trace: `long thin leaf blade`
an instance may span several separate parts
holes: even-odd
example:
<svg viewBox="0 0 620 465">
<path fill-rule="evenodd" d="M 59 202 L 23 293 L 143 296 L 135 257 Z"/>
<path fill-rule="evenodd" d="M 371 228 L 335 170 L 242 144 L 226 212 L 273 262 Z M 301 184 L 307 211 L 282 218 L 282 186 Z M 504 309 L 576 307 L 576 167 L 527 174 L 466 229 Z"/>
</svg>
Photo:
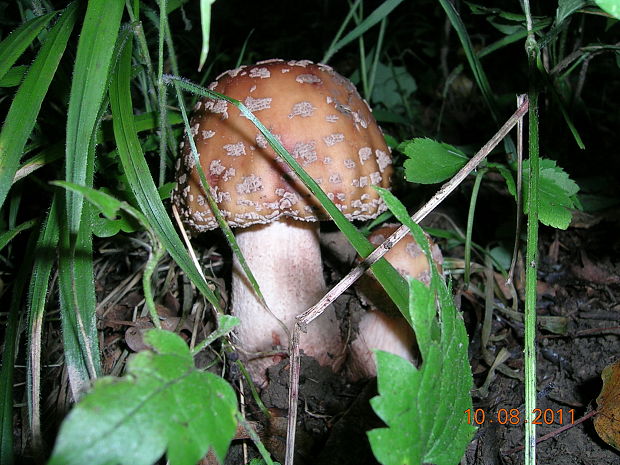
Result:
<svg viewBox="0 0 620 465">
<path fill-rule="evenodd" d="M 56 14 L 56 12 L 53 12 L 34 18 L 18 27 L 7 37 L 0 43 L 0 79 L 4 76 L 26 49 L 34 40 L 41 31 Z"/>
<path fill-rule="evenodd" d="M 57 219 L 60 231 L 59 264 L 59 291 L 61 320 L 63 331 L 63 345 L 70 385 L 74 400 L 78 401 L 90 386 L 92 381 L 101 374 L 101 364 L 98 344 L 95 312 L 96 302 L 93 267 L 92 220 L 92 208 L 88 203 L 82 210 L 82 216 L 76 236 L 72 234 L 66 221 L 66 208 Z M 94 155 L 94 144 L 91 140 L 87 160 L 86 185 L 92 185 L 94 166 L 92 162 Z"/>
<path fill-rule="evenodd" d="M 99 111 L 105 94 L 109 70 L 119 30 L 124 4 L 121 0 L 89 0 L 87 9 L 78 45 L 68 109 L 66 145 L 66 180 L 81 185 L 85 185 L 87 164 L 86 160 L 92 135 L 96 127 Z M 71 233 L 77 234 L 83 205 L 82 197 L 69 189 L 66 193 L 66 203 L 68 222 Z"/>
<path fill-rule="evenodd" d="M 4 76 L 0 80 L 0 87 L 11 87 L 18 86 L 21 82 L 29 67 L 21 64 L 20 66 L 15 66 L 8 70 Z"/>
<path fill-rule="evenodd" d="M 2 355 L 2 365 L 0 369 L 0 464 L 12 465 L 14 461 L 13 440 L 14 433 L 13 420 L 13 384 L 15 364 L 16 349 L 19 336 L 19 322 L 22 306 L 22 298 L 29 274 L 33 256 L 33 245 L 32 236 L 27 245 L 25 256 L 20 264 L 19 270 L 12 284 L 12 294 L 8 310 L 8 316 L 5 328 Z"/>
<path fill-rule="evenodd" d="M 24 147 L 34 126 L 44 98 L 63 54 L 77 18 L 78 2 L 69 5 L 47 37 L 46 40 L 16 94 L 10 108 L 0 134 L 0 207 L 4 203 L 15 176 Z"/>
<path fill-rule="evenodd" d="M 36 222 L 36 220 L 29 220 L 1 234 L 0 235 L 0 251 L 16 236 L 21 232 L 32 227 Z"/>
<path fill-rule="evenodd" d="M 132 190 L 142 211 L 156 235 L 170 254 L 207 299 L 217 310 L 221 312 L 218 300 L 191 260 L 177 234 L 161 201 L 143 154 L 136 132 L 132 110 L 132 102 L 130 89 L 131 63 L 131 39 L 126 44 L 121 56 L 117 70 L 114 74 L 109 90 L 113 121 L 113 126 L 120 159 Z"/>
<path fill-rule="evenodd" d="M 29 335 L 27 361 L 27 391 L 29 422 L 35 450 L 39 448 L 41 441 L 40 405 L 41 393 L 41 345 L 43 321 L 49 286 L 49 280 L 59 241 L 58 216 L 58 191 L 52 200 L 52 204 L 38 238 L 35 248 L 35 256 L 29 288 L 28 321 Z"/>
<path fill-rule="evenodd" d="M 356 27 L 341 39 L 333 45 L 323 59 L 323 62 L 327 63 L 336 52 L 349 43 L 355 40 L 364 34 L 369 29 L 373 26 L 387 17 L 403 0 L 386 0 L 378 7 Z"/>
</svg>

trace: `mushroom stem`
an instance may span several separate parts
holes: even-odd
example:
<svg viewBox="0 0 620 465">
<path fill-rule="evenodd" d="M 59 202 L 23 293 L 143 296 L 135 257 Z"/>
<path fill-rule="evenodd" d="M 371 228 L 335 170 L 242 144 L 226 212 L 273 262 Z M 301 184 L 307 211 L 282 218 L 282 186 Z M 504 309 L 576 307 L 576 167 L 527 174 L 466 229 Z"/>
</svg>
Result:
<svg viewBox="0 0 620 465">
<path fill-rule="evenodd" d="M 416 359 L 416 353 L 414 349 L 416 340 L 411 328 L 402 316 L 390 316 L 378 310 L 372 310 L 365 313 L 359 324 L 359 333 L 357 337 L 351 344 L 351 361 L 348 368 L 350 378 L 354 381 L 364 378 L 376 377 L 377 372 L 373 349 L 389 352 L 407 360 L 413 364 Z"/>
<path fill-rule="evenodd" d="M 327 291 L 323 274 L 318 227 L 318 223 L 281 219 L 266 225 L 260 225 L 237 230 L 236 238 L 243 255 L 256 279 L 272 315 L 262 306 L 247 278 L 244 274 L 235 255 L 233 264 L 232 313 L 241 320 L 236 332 L 239 345 L 248 361 L 246 366 L 255 382 L 262 386 L 266 385 L 266 368 L 280 361 L 281 357 L 271 355 L 255 358 L 257 353 L 288 348 L 289 339 L 276 317 L 292 332 L 294 326 L 295 317 L 317 302 Z M 322 316 L 310 325 L 306 334 L 302 334 L 300 346 L 304 353 L 317 359 L 321 365 L 331 366 L 336 371 L 342 362 L 343 348 L 339 328 L 333 308 L 329 308 Z"/>
</svg>

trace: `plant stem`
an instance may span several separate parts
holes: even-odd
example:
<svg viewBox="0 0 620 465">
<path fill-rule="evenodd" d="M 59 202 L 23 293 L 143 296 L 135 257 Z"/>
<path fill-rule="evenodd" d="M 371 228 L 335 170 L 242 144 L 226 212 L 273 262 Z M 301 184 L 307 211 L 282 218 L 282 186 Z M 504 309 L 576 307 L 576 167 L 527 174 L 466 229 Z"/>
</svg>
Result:
<svg viewBox="0 0 620 465">
<path fill-rule="evenodd" d="M 529 0 L 524 0 L 523 7 L 527 21 L 528 35 L 526 42 L 526 50 L 528 58 L 529 82 L 528 98 L 530 103 L 529 122 L 529 151 L 530 167 L 529 174 L 526 264 L 525 317 L 524 353 L 525 361 L 525 418 L 529 421 L 525 421 L 525 465 L 534 465 L 536 461 L 536 428 L 533 422 L 533 413 L 536 406 L 536 302 L 537 298 L 536 291 L 538 251 L 538 190 L 539 166 L 538 113 L 538 95 L 536 67 L 538 48 L 532 28 L 532 23 Z"/>
<path fill-rule="evenodd" d="M 487 171 L 486 169 L 482 169 L 477 172 L 471 196 L 468 214 L 464 256 L 465 266 L 464 275 L 465 285 L 468 286 L 470 281 L 471 255 L 472 245 L 472 236 L 476 204 L 481 183 L 482 180 Z"/>
</svg>

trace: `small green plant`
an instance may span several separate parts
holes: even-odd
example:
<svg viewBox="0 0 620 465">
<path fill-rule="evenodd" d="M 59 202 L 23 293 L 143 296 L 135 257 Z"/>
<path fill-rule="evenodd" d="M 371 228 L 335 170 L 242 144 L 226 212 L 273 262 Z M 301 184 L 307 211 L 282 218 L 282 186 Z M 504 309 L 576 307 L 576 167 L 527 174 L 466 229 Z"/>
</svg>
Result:
<svg viewBox="0 0 620 465">
<path fill-rule="evenodd" d="M 454 146 L 424 138 L 418 138 L 403 142 L 397 148 L 408 157 L 404 163 L 405 175 L 407 181 L 424 184 L 433 184 L 442 182 L 451 177 L 466 164 L 469 159 L 467 155 Z M 577 209 L 579 203 L 576 196 L 579 190 L 578 186 L 554 160 L 546 159 L 541 159 L 539 170 L 540 181 L 539 186 L 539 219 L 543 224 L 560 229 L 565 229 L 569 226 L 572 216 L 572 211 Z M 517 199 L 517 189 L 515 181 L 517 168 L 515 164 L 508 165 L 494 162 L 485 162 L 480 165 L 480 170 L 495 170 L 505 178 L 507 189 Z M 527 215 L 530 209 L 528 190 L 530 170 L 528 159 L 523 164 L 523 213 Z"/>
<path fill-rule="evenodd" d="M 110 463 L 147 465 L 156 462 L 165 452 L 170 465 L 193 465 L 212 448 L 219 460 L 223 460 L 235 431 L 237 406 L 236 396 L 230 385 L 217 375 L 197 370 L 186 342 L 179 336 L 168 331 L 152 330 L 145 334 L 145 341 L 154 350 L 140 352 L 129 362 L 126 376 L 121 379 L 105 377 L 98 380 L 89 393 L 76 405 L 63 423 L 49 465 L 105 464 Z"/>
<path fill-rule="evenodd" d="M 388 191 L 381 191 L 382 195 L 390 210 L 399 221 L 408 226 L 429 261 L 431 273 L 430 288 L 416 280 L 409 280 L 409 303 L 407 319 L 414 329 L 422 360 L 419 368 L 395 355 L 385 352 L 376 352 L 379 396 L 371 400 L 371 406 L 388 427 L 373 430 L 368 433 L 373 452 L 381 464 L 392 465 L 433 463 L 439 465 L 450 465 L 458 463 L 474 432 L 474 427 L 467 422 L 464 412 L 472 407 L 470 392 L 473 382 L 468 356 L 468 338 L 463 320 L 456 310 L 450 288 L 439 276 L 431 255 L 429 244 L 420 227 L 411 220 L 405 207 Z"/>
</svg>

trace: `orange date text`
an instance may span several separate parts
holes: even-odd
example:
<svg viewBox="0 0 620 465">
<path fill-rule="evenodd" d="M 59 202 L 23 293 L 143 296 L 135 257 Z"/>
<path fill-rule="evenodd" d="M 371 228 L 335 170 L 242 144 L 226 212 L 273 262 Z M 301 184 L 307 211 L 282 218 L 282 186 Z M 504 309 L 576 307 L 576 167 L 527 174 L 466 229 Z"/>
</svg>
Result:
<svg viewBox="0 0 620 465">
<path fill-rule="evenodd" d="M 484 409 L 479 408 L 475 409 L 468 409 L 463 412 L 467 415 L 467 424 L 480 425 L 492 423 L 497 423 L 503 425 L 517 425 L 530 422 L 536 425 L 550 425 L 554 424 L 563 425 L 568 423 L 573 424 L 575 415 L 574 409 L 570 409 L 565 412 L 564 409 L 534 409 L 531 418 L 526 418 L 523 412 L 518 409 L 507 409 L 503 408 L 499 409 L 495 412 L 488 412 Z"/>
</svg>

